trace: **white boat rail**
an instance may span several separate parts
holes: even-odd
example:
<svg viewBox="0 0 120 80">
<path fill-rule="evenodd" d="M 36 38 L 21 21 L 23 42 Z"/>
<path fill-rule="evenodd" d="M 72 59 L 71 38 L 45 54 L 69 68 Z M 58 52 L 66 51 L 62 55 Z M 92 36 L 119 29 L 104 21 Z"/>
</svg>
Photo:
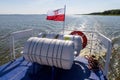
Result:
<svg viewBox="0 0 120 80">
<path fill-rule="evenodd" d="M 107 78 L 108 74 L 109 66 L 111 53 L 112 49 L 112 44 L 111 40 L 100 33 L 92 31 L 83 31 L 86 35 L 88 39 L 88 44 L 85 49 L 82 50 L 81 54 L 83 53 L 99 55 L 99 56 L 105 64 L 104 63 L 103 69 L 103 73 Z M 16 53 L 17 55 L 16 50 L 17 50 L 23 47 L 24 46 L 21 46 L 18 48 L 15 47 L 16 43 L 19 43 L 19 39 L 23 38 L 22 39 L 26 37 L 27 38 L 31 36 L 33 36 L 33 35 L 35 31 L 36 30 L 30 29 L 26 30 L 25 30 L 14 32 L 12 33 L 10 37 L 11 37 L 10 42 L 10 44 L 11 48 L 10 46 L 11 54 L 13 59 L 16 59 Z M 65 34 L 68 34 L 72 31 L 74 30 L 67 30 L 66 29 Z M 104 56 L 102 55 L 105 54 Z M 22 52 L 22 49 L 21 50 Z"/>
</svg>

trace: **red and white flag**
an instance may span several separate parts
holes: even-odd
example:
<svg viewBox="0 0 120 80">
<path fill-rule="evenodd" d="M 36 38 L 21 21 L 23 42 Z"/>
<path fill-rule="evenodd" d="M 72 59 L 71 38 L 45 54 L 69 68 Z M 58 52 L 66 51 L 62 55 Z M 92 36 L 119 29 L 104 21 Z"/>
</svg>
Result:
<svg viewBox="0 0 120 80">
<path fill-rule="evenodd" d="M 64 10 L 64 8 L 60 8 L 62 9 L 58 9 L 53 11 L 48 11 L 47 16 L 47 18 L 45 19 L 49 20 L 60 21 L 64 21 L 65 17 Z"/>
</svg>

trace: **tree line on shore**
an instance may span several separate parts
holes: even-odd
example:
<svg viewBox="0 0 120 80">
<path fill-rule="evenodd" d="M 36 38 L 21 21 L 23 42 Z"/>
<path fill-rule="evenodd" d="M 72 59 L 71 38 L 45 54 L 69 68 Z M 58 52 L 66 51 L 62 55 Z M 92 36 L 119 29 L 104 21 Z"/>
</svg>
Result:
<svg viewBox="0 0 120 80">
<path fill-rule="evenodd" d="M 90 15 L 120 15 L 120 9 L 116 9 L 112 10 L 108 10 L 103 12 L 98 12 L 87 14 Z"/>
</svg>

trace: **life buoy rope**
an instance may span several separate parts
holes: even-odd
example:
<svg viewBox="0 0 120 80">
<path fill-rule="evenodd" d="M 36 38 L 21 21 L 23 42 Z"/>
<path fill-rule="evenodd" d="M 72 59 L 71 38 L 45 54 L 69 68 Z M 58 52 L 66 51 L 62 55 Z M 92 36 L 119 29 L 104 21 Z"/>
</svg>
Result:
<svg viewBox="0 0 120 80">
<path fill-rule="evenodd" d="M 86 47 L 87 43 L 87 37 L 86 36 L 83 32 L 79 31 L 74 31 L 69 34 L 71 35 L 79 35 L 82 39 L 82 49 Z"/>
</svg>

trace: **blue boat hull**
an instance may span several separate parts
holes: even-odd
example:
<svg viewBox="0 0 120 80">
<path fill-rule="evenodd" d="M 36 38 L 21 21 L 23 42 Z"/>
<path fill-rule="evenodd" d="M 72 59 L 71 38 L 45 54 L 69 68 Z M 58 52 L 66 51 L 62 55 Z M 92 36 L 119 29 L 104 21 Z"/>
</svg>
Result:
<svg viewBox="0 0 120 80">
<path fill-rule="evenodd" d="M 72 67 L 70 70 L 65 70 L 54 67 L 44 66 L 40 65 L 36 63 L 32 63 L 27 61 L 22 57 L 19 58 L 14 61 L 8 63 L 2 66 L 0 66 L 0 80 L 83 80 L 87 79 L 96 80 L 101 80 L 105 79 L 101 70 L 99 70 L 93 71 L 88 69 L 87 65 L 88 63 L 86 59 L 82 57 L 81 58 L 80 56 L 76 58 Z"/>
</svg>

